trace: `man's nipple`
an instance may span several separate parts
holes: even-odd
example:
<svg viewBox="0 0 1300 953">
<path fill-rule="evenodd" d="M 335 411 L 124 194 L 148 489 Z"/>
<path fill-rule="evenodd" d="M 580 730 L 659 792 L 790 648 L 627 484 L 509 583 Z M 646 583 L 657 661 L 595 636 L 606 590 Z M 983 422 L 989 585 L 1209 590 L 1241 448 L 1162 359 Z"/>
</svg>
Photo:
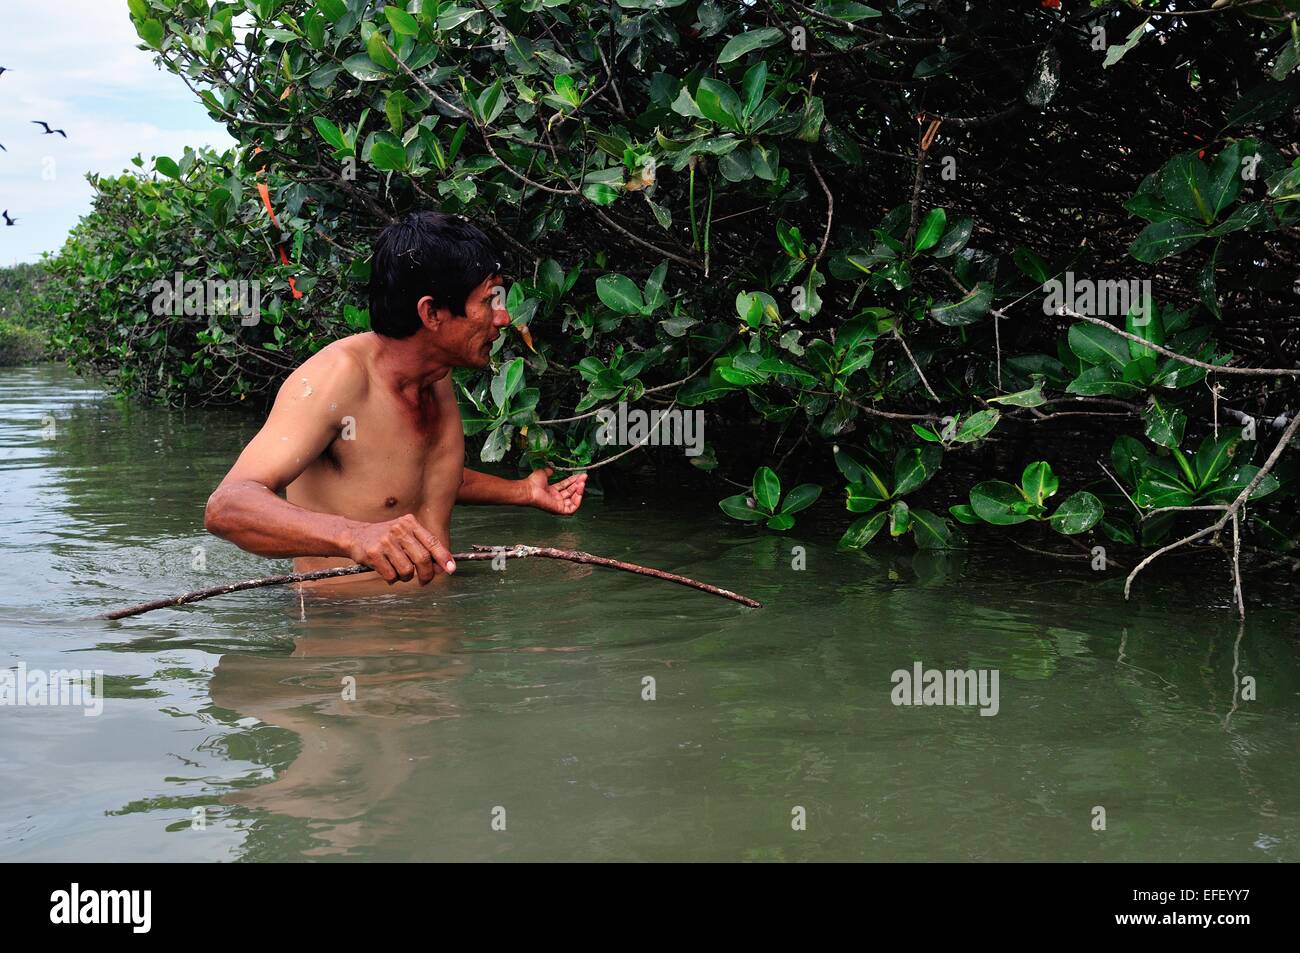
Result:
<svg viewBox="0 0 1300 953">
<path fill-rule="evenodd" d="M 384 504 L 385 507 L 390 508 L 394 507 L 398 502 L 395 497 L 390 496 L 385 499 Z"/>
</svg>

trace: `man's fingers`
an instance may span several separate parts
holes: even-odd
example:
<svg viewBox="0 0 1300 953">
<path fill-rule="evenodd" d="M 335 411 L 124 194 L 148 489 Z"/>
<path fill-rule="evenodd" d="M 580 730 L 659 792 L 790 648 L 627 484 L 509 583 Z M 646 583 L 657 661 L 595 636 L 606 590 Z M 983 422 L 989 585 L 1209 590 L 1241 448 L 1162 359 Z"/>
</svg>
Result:
<svg viewBox="0 0 1300 953">
<path fill-rule="evenodd" d="M 399 539 L 403 550 L 415 567 L 417 577 L 422 585 L 429 583 L 436 574 L 434 556 L 427 550 L 427 547 L 412 533 Z"/>
<path fill-rule="evenodd" d="M 560 507 L 563 515 L 570 515 L 578 509 L 582 500 L 585 485 L 585 481 L 580 481 L 564 488 L 560 494 Z"/>
<path fill-rule="evenodd" d="M 450 551 L 431 533 L 416 521 L 410 528 L 415 537 L 431 555 L 438 570 L 450 573 L 454 572 L 456 567 Z"/>
<path fill-rule="evenodd" d="M 386 557 L 382 554 L 377 554 L 366 563 L 388 584 L 394 584 L 398 578 L 398 574 Z"/>
<path fill-rule="evenodd" d="M 390 544 L 389 550 L 385 554 L 388 560 L 396 571 L 398 577 L 405 582 L 415 577 L 415 565 L 407 556 L 398 541 L 394 540 Z"/>
</svg>

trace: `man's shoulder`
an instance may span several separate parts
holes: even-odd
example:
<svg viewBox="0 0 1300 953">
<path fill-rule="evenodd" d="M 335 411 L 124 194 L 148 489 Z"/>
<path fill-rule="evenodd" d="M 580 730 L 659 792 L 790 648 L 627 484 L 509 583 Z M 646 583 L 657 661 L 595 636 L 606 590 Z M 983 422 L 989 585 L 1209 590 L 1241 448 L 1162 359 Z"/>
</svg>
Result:
<svg viewBox="0 0 1300 953">
<path fill-rule="evenodd" d="M 342 338 L 328 344 L 292 371 L 286 379 L 284 387 L 308 392 L 312 389 L 328 391 L 335 395 L 355 395 L 368 388 L 370 359 L 373 349 L 372 335 L 363 333 Z"/>
</svg>

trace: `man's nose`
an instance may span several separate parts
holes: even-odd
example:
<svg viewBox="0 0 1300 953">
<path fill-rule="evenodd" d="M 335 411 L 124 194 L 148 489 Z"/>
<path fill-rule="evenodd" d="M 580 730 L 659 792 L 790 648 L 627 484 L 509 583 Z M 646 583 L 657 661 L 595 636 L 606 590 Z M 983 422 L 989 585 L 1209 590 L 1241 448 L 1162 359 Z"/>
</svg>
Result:
<svg viewBox="0 0 1300 953">
<path fill-rule="evenodd" d="M 505 308 L 496 308 L 493 313 L 493 327 L 503 327 L 511 323 L 511 318 L 508 312 Z"/>
</svg>

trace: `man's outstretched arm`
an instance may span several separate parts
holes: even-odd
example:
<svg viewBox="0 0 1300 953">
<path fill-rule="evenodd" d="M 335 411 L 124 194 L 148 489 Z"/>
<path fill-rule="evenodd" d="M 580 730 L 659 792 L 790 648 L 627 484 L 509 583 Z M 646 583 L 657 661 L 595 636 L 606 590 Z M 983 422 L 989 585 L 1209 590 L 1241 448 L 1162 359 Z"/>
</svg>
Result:
<svg viewBox="0 0 1300 953">
<path fill-rule="evenodd" d="M 550 468 L 535 470 L 526 478 L 519 480 L 509 480 L 465 468 L 456 501 L 462 504 L 486 504 L 529 505 L 560 515 L 570 515 L 580 507 L 588 475 L 581 473 L 552 484 L 548 480 L 554 471 Z"/>
<path fill-rule="evenodd" d="M 367 523 L 300 508 L 277 495 L 325 451 L 337 435 L 342 423 L 327 407 L 350 404 L 364 383 L 364 372 L 345 356 L 321 353 L 296 370 L 281 388 L 268 419 L 211 496 L 205 511 L 206 529 L 248 551 L 268 557 L 341 556 L 373 568 L 388 582 L 417 577 L 425 584 L 439 572 L 455 571 L 449 550 L 411 515 L 380 523 Z"/>
</svg>

